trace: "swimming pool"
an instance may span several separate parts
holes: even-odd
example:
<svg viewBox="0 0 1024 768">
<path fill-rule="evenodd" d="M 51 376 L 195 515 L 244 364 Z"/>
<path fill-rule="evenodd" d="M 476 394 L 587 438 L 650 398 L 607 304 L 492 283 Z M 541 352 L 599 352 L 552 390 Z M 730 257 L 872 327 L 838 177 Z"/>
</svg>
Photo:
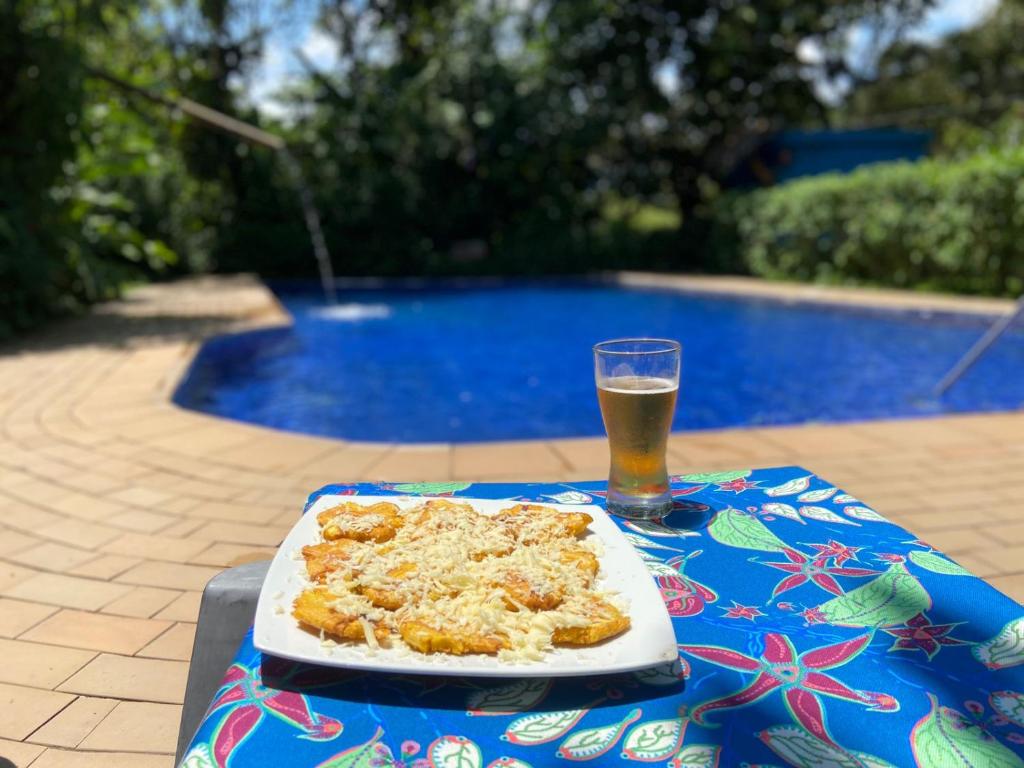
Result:
<svg viewBox="0 0 1024 768">
<path fill-rule="evenodd" d="M 322 297 L 314 286 L 275 286 L 275 291 L 295 319 L 292 327 L 213 338 L 203 346 L 175 394 L 175 402 L 190 408 L 286 430 L 358 440 L 421 443 L 591 436 L 604 434 L 593 384 L 591 346 L 602 339 L 640 335 L 676 338 L 683 343 L 682 383 L 674 430 L 824 421 L 829 422 L 953 412 L 1014 409 L 1024 406 L 1024 329 L 1011 330 L 940 402 L 927 399 L 930 388 L 987 327 L 988 319 L 963 315 L 871 310 L 685 293 L 584 281 L 401 285 L 343 290 L 339 307 L 325 315 Z"/>
</svg>

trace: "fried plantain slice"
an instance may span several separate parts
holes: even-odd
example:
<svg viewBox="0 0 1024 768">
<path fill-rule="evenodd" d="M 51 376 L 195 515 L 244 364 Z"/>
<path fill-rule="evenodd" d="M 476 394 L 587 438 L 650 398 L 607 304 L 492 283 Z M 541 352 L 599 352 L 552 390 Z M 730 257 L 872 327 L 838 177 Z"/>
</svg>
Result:
<svg viewBox="0 0 1024 768">
<path fill-rule="evenodd" d="M 324 538 L 329 541 L 348 539 L 355 541 L 370 541 L 380 543 L 393 538 L 404 521 L 397 506 L 388 502 L 381 502 L 368 506 L 364 506 L 351 502 L 345 502 L 317 514 L 317 521 L 322 526 Z"/>
<path fill-rule="evenodd" d="M 420 621 L 409 620 L 402 623 L 399 628 L 400 635 L 405 643 L 415 650 L 424 653 L 444 653 L 459 655 L 476 653 L 487 654 L 495 654 L 500 650 L 508 647 L 508 641 L 503 637 L 495 635 L 481 635 L 465 632 L 460 632 L 447 629 L 443 630 L 435 629 Z"/>
<path fill-rule="evenodd" d="M 508 597 L 503 601 L 509 610 L 518 610 L 518 604 L 532 611 L 552 610 L 560 605 L 563 599 L 563 592 L 559 589 L 548 591 L 539 590 L 520 574 L 514 571 L 506 573 L 502 582 L 498 585 Z"/>
<path fill-rule="evenodd" d="M 405 602 L 398 593 L 392 590 L 382 589 L 367 587 L 363 587 L 358 591 L 375 606 L 381 608 L 392 611 L 398 610 Z"/>
<path fill-rule="evenodd" d="M 437 524 L 442 517 L 459 516 L 474 519 L 478 513 L 467 503 L 457 502 L 446 499 L 430 499 L 418 508 L 418 512 L 413 521 L 415 525 L 420 526 L 428 525 L 432 523 Z M 452 525 L 442 525 L 442 529 L 452 527 Z"/>
<path fill-rule="evenodd" d="M 305 560 L 308 576 L 313 581 L 322 583 L 330 573 L 344 567 L 350 559 L 354 542 L 344 539 L 302 547 L 302 555 Z"/>
<path fill-rule="evenodd" d="M 623 614 L 611 604 L 597 597 L 587 597 L 584 611 L 588 623 L 583 626 L 566 626 L 555 628 L 551 639 L 555 645 L 586 646 L 592 645 L 619 634 L 631 627 L 629 617 Z"/>
<path fill-rule="evenodd" d="M 552 538 L 569 537 L 579 537 L 584 534 L 588 526 L 593 520 L 590 515 L 582 512 L 561 512 L 546 506 L 530 504 L 519 504 L 499 512 L 494 519 L 506 525 L 523 544 L 530 545 Z"/>
<path fill-rule="evenodd" d="M 331 605 L 337 598 L 324 588 L 315 588 L 302 592 L 293 603 L 293 617 L 305 625 L 343 639 L 361 642 L 366 642 L 364 630 L 358 616 L 346 616 L 334 610 Z M 373 634 L 379 642 L 385 640 L 389 634 L 385 628 L 373 626 Z"/>
<path fill-rule="evenodd" d="M 592 579 L 596 577 L 600 567 L 598 559 L 593 553 L 585 549 L 579 548 L 574 548 L 563 551 L 560 556 L 560 561 L 564 564 L 573 565 L 588 577 L 588 584 Z"/>
</svg>

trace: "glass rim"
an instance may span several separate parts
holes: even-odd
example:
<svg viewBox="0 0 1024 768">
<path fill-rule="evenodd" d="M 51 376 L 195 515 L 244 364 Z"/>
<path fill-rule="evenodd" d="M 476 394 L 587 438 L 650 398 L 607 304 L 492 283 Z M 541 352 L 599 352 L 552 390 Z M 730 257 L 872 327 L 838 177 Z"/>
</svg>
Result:
<svg viewBox="0 0 1024 768">
<path fill-rule="evenodd" d="M 595 354 L 636 356 L 641 355 L 671 354 L 681 352 L 681 344 L 677 341 L 671 339 L 638 337 L 636 338 L 623 338 L 607 340 L 599 342 L 592 347 Z M 664 345 L 666 348 L 659 349 L 637 350 L 618 350 L 606 348 L 611 345 L 626 343 Z"/>
</svg>

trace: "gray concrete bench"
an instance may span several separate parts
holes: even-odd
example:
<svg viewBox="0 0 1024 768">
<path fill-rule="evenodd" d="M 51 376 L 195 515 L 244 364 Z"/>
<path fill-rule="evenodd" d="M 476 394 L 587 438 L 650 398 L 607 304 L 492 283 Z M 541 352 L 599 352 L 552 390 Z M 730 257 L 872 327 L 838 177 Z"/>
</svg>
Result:
<svg viewBox="0 0 1024 768">
<path fill-rule="evenodd" d="M 261 561 L 231 568 L 217 575 L 206 585 L 202 597 L 180 725 L 175 763 L 180 762 L 220 684 L 226 669 L 234 658 L 244 636 L 253 622 L 259 593 L 269 567 L 270 561 Z"/>
</svg>

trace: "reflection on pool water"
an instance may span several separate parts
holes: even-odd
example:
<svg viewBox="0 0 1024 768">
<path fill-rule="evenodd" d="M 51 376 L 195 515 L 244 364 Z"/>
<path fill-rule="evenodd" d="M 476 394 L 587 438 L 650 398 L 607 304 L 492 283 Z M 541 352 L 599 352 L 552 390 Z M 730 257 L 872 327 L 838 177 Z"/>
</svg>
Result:
<svg viewBox="0 0 1024 768">
<path fill-rule="evenodd" d="M 1024 406 L 1024 328 L 1011 330 L 940 402 L 927 398 L 932 386 L 986 328 L 991 319 L 959 315 L 855 309 L 744 298 L 706 296 L 581 281 L 547 281 L 380 287 L 341 291 L 338 308 L 325 309 L 321 294 L 312 286 L 276 287 L 279 298 L 294 316 L 294 327 L 219 337 L 206 342 L 174 397 L 178 404 L 219 415 L 288 430 L 367 441 L 446 442 L 603 435 L 593 381 L 591 346 L 599 340 L 626 336 L 674 337 L 683 343 L 683 369 L 675 430 L 820 421 L 830 422 L 951 412 L 1012 409 Z"/>
</svg>

